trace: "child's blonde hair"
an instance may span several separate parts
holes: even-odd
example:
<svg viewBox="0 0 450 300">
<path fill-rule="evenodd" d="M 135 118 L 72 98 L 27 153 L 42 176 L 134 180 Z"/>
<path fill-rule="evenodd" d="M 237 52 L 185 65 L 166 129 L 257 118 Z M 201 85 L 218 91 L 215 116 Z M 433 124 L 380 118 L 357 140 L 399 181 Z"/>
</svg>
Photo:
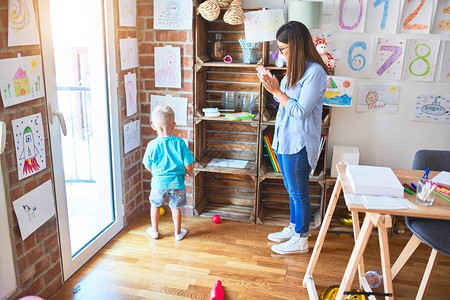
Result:
<svg viewBox="0 0 450 300">
<path fill-rule="evenodd" d="M 159 105 L 153 110 L 152 115 L 152 122 L 159 125 L 164 127 L 169 126 L 174 122 L 174 113 L 173 109 L 169 106 L 165 105 Z"/>
</svg>

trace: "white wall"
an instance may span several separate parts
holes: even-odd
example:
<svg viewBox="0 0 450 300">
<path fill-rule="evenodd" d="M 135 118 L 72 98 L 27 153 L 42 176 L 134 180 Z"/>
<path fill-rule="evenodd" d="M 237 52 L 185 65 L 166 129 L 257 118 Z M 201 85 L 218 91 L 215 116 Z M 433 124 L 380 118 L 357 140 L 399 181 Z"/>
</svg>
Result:
<svg viewBox="0 0 450 300">
<path fill-rule="evenodd" d="M 370 113 L 356 113 L 356 101 L 354 97 L 351 108 L 333 108 L 328 147 L 329 158 L 327 163 L 331 166 L 332 145 L 349 146 L 358 146 L 360 151 L 360 164 L 387 166 L 395 168 L 410 168 L 415 152 L 420 149 L 429 149 L 450 150 L 450 125 L 433 123 L 418 122 L 412 120 L 413 104 L 417 93 L 450 94 L 450 84 L 435 82 L 430 83 L 415 81 L 408 81 L 402 80 L 393 82 L 400 87 L 400 96 L 397 114 Z M 284 0 L 243 0 L 243 7 L 255 7 L 282 8 Z M 332 32 L 337 28 L 336 15 L 324 15 L 322 19 L 322 32 Z M 399 37 L 450 40 L 450 35 L 441 35 L 431 34 L 425 35 L 395 34 Z M 392 81 L 368 79 L 356 79 L 356 86 L 363 84 L 392 84 Z M 383 37 L 389 35 L 376 35 L 364 34 L 365 37 Z M 438 60 L 438 67 L 442 60 L 442 52 Z M 357 95 L 358 91 L 356 87 L 354 95 Z M 436 75 L 441 71 L 439 66 Z M 357 32 L 350 35 L 358 36 Z M 337 12 L 337 7 L 332 11 Z"/>
</svg>

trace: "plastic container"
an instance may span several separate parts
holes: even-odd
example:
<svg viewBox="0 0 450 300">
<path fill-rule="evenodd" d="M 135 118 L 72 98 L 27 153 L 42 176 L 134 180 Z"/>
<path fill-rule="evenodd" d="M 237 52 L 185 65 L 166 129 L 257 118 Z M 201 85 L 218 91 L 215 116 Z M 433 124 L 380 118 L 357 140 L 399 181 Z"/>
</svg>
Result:
<svg viewBox="0 0 450 300">
<path fill-rule="evenodd" d="M 258 49 L 242 49 L 243 57 L 243 63 L 248 64 L 252 64 L 256 63 L 260 60 L 262 56 L 262 52 Z"/>
<path fill-rule="evenodd" d="M 381 268 L 377 268 L 376 270 L 367 271 L 365 274 L 365 277 L 369 285 L 372 289 L 378 288 L 381 284 L 383 280 L 383 277 Z"/>
<path fill-rule="evenodd" d="M 237 97 L 237 93 L 231 91 L 227 91 L 222 94 L 222 108 L 225 109 L 230 109 L 234 110 L 237 109 L 238 105 Z"/>
<path fill-rule="evenodd" d="M 428 180 L 419 179 L 417 182 L 416 199 L 416 203 L 425 206 L 429 206 L 433 205 L 434 199 L 434 190 L 436 186 L 431 184 Z"/>
</svg>

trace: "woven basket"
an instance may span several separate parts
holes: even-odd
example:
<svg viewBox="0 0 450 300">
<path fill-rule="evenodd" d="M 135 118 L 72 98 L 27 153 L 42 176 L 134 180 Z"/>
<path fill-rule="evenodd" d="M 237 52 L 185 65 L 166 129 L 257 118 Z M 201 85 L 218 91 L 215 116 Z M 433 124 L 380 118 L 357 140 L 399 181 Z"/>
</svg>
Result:
<svg viewBox="0 0 450 300">
<path fill-rule="evenodd" d="M 230 8 L 225 12 L 224 17 L 224 22 L 229 24 L 232 25 L 238 25 L 243 23 L 245 18 L 244 12 L 242 8 L 242 5 L 241 0 L 233 0 L 231 4 L 230 3 Z"/>
<path fill-rule="evenodd" d="M 218 0 L 220 8 L 227 8 L 229 7 L 231 2 L 233 1 L 231 0 Z"/>
<path fill-rule="evenodd" d="M 198 9 L 199 13 L 201 14 L 203 18 L 209 21 L 213 21 L 217 19 L 220 13 L 220 9 L 219 2 L 218 0 L 207 0 L 201 4 L 200 5 Z"/>
</svg>

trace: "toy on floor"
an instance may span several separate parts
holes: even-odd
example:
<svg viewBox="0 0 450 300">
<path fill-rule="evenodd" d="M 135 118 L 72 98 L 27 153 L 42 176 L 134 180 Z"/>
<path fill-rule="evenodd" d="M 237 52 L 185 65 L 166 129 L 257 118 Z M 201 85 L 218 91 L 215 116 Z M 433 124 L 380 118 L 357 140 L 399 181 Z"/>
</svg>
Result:
<svg viewBox="0 0 450 300">
<path fill-rule="evenodd" d="M 165 213 L 165 211 L 164 207 L 160 207 L 159 214 L 160 212 L 160 216 L 163 216 Z"/>
<path fill-rule="evenodd" d="M 220 223 L 221 219 L 219 215 L 214 215 L 212 218 L 213 223 L 218 224 Z"/>
<path fill-rule="evenodd" d="M 216 283 L 216 284 L 211 291 L 210 296 L 210 300 L 223 300 L 224 298 L 224 292 L 222 287 L 222 283 L 219 279 Z"/>
</svg>

